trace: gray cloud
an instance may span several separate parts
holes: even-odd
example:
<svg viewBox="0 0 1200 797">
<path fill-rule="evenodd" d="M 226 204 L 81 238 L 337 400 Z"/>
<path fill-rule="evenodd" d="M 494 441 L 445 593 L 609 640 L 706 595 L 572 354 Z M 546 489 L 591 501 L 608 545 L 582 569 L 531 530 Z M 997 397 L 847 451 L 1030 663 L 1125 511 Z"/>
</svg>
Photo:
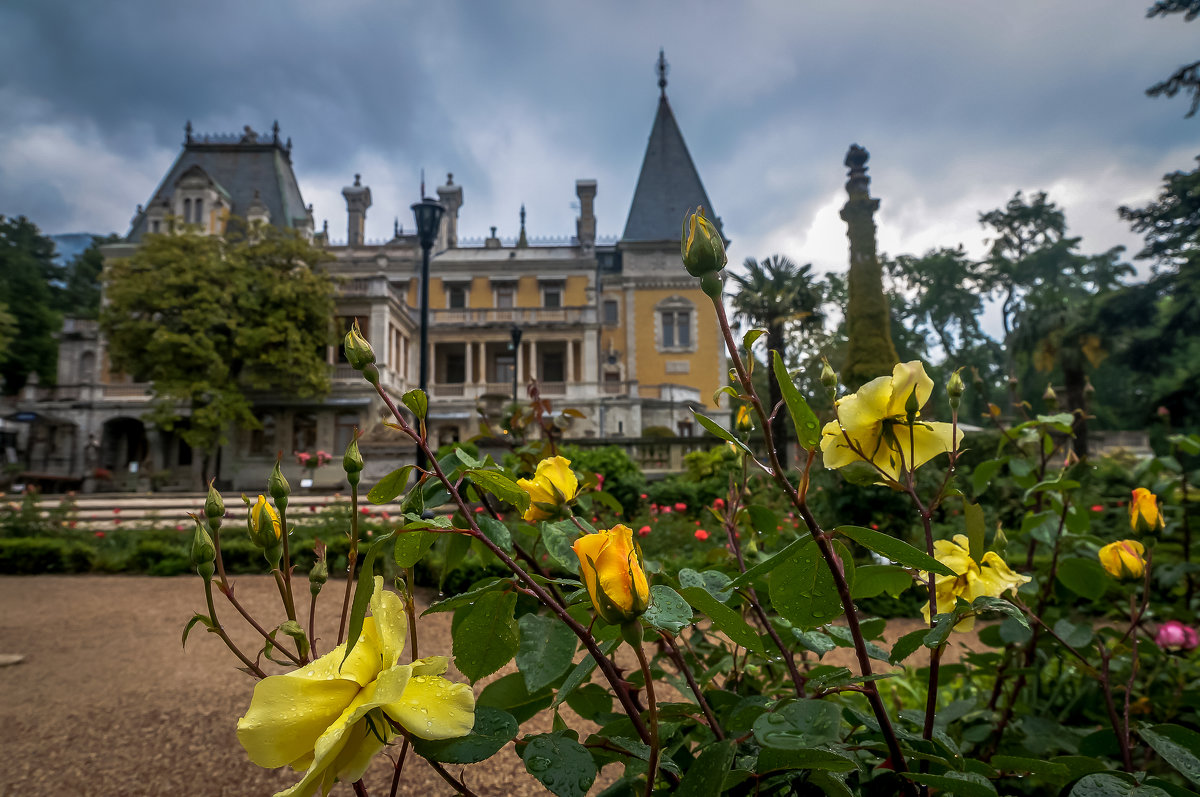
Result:
<svg viewBox="0 0 1200 797">
<path fill-rule="evenodd" d="M 672 65 L 668 94 L 698 167 L 740 258 L 779 251 L 832 269 L 844 261 L 844 230 L 832 210 L 840 201 L 845 148 L 855 140 L 871 149 L 875 193 L 883 198 L 880 239 L 893 252 L 981 239 L 976 213 L 1002 204 L 1014 190 L 1051 189 L 1091 252 L 1131 239 L 1112 211 L 1117 204 L 1151 196 L 1163 170 L 1190 167 L 1197 122 L 1183 120 L 1183 104 L 1145 99 L 1143 89 L 1195 53 L 1192 27 L 1176 20 L 1145 21 L 1141 4 L 1112 0 L 983 4 L 806 4 L 777 2 L 664 4 L 535 2 L 518 4 L 347 2 L 165 4 L 143 0 L 83 9 L 62 0 L 26 1 L 0 10 L 0 212 L 28 214 L 49 231 L 123 229 L 136 203 L 145 201 L 177 153 L 187 118 L 203 131 L 235 131 L 248 123 L 264 130 L 276 117 L 295 144 L 295 164 L 306 198 L 339 236 L 345 225 L 340 187 L 361 171 L 376 197 L 367 221 L 370 238 L 390 235 L 393 216 L 408 227 L 422 166 L 432 187 L 450 170 L 464 187 L 463 234 L 516 233 L 518 205 L 527 204 L 531 235 L 568 234 L 573 228 L 573 180 L 597 177 L 600 232 L 615 235 L 622 230 L 657 99 L 652 63 L 662 45 Z"/>
</svg>

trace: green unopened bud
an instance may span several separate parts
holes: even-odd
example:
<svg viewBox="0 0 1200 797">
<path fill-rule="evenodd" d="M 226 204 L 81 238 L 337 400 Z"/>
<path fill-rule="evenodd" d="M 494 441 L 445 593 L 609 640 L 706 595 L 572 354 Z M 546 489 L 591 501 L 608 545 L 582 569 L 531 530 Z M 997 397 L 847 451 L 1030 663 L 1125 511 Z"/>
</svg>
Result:
<svg viewBox="0 0 1200 797">
<path fill-rule="evenodd" d="M 700 277 L 718 272 L 726 265 L 727 259 L 721 234 L 705 216 L 702 206 L 684 218 L 681 240 L 681 256 L 686 269 L 693 277 Z"/>
<path fill-rule="evenodd" d="M 327 561 L 322 554 L 315 562 L 309 574 L 310 590 L 311 595 L 315 598 L 321 590 L 328 579 L 329 574 Z"/>
<path fill-rule="evenodd" d="M 290 494 L 290 485 L 282 473 L 281 469 L 280 458 L 277 458 L 276 462 L 268 480 L 268 491 L 274 500 L 277 507 L 281 510 L 285 510 L 288 502 L 288 497 Z"/>
<path fill-rule="evenodd" d="M 917 395 L 917 390 L 915 386 L 905 403 L 906 420 L 909 425 L 914 424 L 921 408 L 921 402 Z"/>
<path fill-rule="evenodd" d="M 716 301 L 720 301 L 723 290 L 723 281 L 719 278 L 715 272 L 703 275 L 700 279 L 702 291 L 708 296 Z"/>
<path fill-rule="evenodd" d="M 358 441 L 357 428 L 354 435 L 345 452 L 343 459 L 343 467 L 347 475 L 350 485 L 358 485 L 364 465 L 364 462 L 359 449 Z"/>
<path fill-rule="evenodd" d="M 377 366 L 373 363 L 369 363 L 361 371 L 364 377 L 368 383 L 375 387 L 378 387 L 379 381 L 379 372 Z"/>
<path fill-rule="evenodd" d="M 207 581 L 211 579 L 214 571 L 215 551 L 215 546 L 212 539 L 200 518 L 192 516 L 196 523 L 191 549 L 191 559 L 199 574 Z"/>
<path fill-rule="evenodd" d="M 344 340 L 344 350 L 347 360 L 351 366 L 357 370 L 362 371 L 367 365 L 375 363 L 375 355 L 370 344 L 362 334 L 356 320 L 346 334 Z"/>
<path fill-rule="evenodd" d="M 949 398 L 949 402 L 952 409 L 957 409 L 960 403 L 962 395 L 965 391 L 965 385 L 960 375 L 959 370 L 955 370 L 952 374 L 947 384 L 946 390 Z"/>
<path fill-rule="evenodd" d="M 222 498 L 219 492 L 215 488 L 215 479 L 209 485 L 208 492 L 204 506 L 205 515 L 210 525 L 214 529 L 219 529 L 222 523 L 225 512 L 225 506 Z"/>
<path fill-rule="evenodd" d="M 820 380 L 823 386 L 832 394 L 836 392 L 839 380 L 837 373 L 832 368 L 828 360 L 823 360 L 820 376 Z"/>
<path fill-rule="evenodd" d="M 1058 399 L 1056 393 L 1051 385 L 1047 385 L 1046 389 L 1042 396 L 1042 398 L 1048 408 L 1055 409 L 1058 407 Z"/>
</svg>

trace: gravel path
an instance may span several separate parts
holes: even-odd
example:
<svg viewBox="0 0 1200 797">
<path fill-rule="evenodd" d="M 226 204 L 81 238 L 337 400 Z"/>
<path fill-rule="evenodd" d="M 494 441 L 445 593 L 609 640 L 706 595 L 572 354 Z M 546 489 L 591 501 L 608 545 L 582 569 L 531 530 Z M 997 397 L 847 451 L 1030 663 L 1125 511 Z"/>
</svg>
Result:
<svg viewBox="0 0 1200 797">
<path fill-rule="evenodd" d="M 192 613 L 205 605 L 198 577 L 159 578 L 127 576 L 0 577 L 0 656 L 20 654 L 23 662 L 0 667 L 0 797 L 55 795 L 86 797 L 184 795 L 269 795 L 299 779 L 290 769 L 264 770 L 250 763 L 235 738 L 235 722 L 248 705 L 254 681 L 234 668 L 235 660 L 218 639 L 196 626 L 185 650 L 180 647 L 181 629 Z M 482 796 L 520 797 L 545 793 L 510 747 L 488 762 L 466 768 L 466 782 Z M 236 577 L 237 597 L 258 617 L 275 617 L 279 600 L 270 577 Z M 454 793 L 420 758 L 409 756 L 399 794 L 442 795 Z M 450 653 L 450 614 L 434 614 L 419 621 L 422 653 Z M 318 635 L 333 640 L 342 584 L 331 580 L 318 604 Z M 365 777 L 372 796 L 387 795 L 393 766 L 381 755 Z M 252 650 L 253 635 L 218 598 L 217 608 L 238 643 Z M 890 640 L 915 627 L 918 621 L 892 621 L 887 636 Z M 550 719 L 541 716 L 521 727 L 524 733 L 547 732 Z M 592 793 L 619 776 L 619 766 L 609 766 L 602 774 Z M 837 650 L 824 661 L 851 666 L 849 651 Z M 306 579 L 298 603 L 307 611 Z M 352 795 L 349 786 L 337 786 L 334 795 Z M 453 669 L 447 677 L 463 680 Z M 947 660 L 958 658 L 953 647 Z"/>
</svg>

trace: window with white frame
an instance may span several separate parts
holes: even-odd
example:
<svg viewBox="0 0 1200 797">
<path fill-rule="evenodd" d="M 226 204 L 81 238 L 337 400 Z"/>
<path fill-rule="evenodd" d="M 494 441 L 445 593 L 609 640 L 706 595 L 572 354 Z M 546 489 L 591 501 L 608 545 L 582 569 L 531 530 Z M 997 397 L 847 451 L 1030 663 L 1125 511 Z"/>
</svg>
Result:
<svg viewBox="0 0 1200 797">
<path fill-rule="evenodd" d="M 617 300 L 613 299 L 606 299 L 603 303 L 603 323 L 608 326 L 616 326 L 619 322 L 619 304 Z"/>
<path fill-rule="evenodd" d="M 494 289 L 495 305 L 496 309 L 512 309 L 515 305 L 515 284 L 508 283 L 496 285 Z"/>
<path fill-rule="evenodd" d="M 563 287 L 562 283 L 553 283 L 549 282 L 542 285 L 542 304 L 544 308 L 553 309 L 557 309 L 563 307 Z"/>
<path fill-rule="evenodd" d="M 463 284 L 450 284 L 446 286 L 446 294 L 447 308 L 452 309 L 464 309 L 467 305 L 467 287 Z"/>
<path fill-rule="evenodd" d="M 677 295 L 659 303 L 656 309 L 656 340 L 659 350 L 668 351 L 692 351 L 695 347 L 695 331 L 696 315 L 694 305 L 688 300 Z"/>
</svg>

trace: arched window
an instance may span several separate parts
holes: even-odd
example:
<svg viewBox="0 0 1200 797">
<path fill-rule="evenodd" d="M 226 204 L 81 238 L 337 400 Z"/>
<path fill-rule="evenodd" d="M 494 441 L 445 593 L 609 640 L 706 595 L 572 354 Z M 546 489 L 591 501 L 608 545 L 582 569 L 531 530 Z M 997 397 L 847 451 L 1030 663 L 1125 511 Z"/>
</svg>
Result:
<svg viewBox="0 0 1200 797">
<path fill-rule="evenodd" d="M 194 203 L 194 223 L 199 224 L 204 224 L 203 215 L 203 199 L 197 198 Z"/>
</svg>

